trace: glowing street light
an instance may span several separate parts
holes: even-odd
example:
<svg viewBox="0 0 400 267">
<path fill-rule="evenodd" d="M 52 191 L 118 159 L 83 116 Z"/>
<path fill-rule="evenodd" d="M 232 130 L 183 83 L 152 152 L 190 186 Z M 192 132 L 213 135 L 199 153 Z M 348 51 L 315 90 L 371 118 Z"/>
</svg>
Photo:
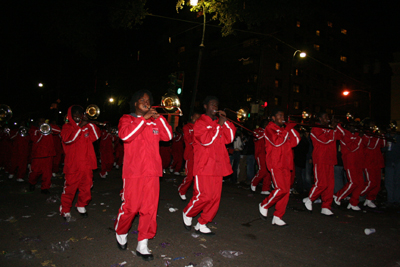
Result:
<svg viewBox="0 0 400 267">
<path fill-rule="evenodd" d="M 342 94 L 345 96 L 349 95 L 350 93 L 350 91 L 346 90 L 345 91 L 344 90 Z"/>
<path fill-rule="evenodd" d="M 308 55 L 304 52 L 300 52 L 300 57 L 302 58 L 304 58 Z"/>
<path fill-rule="evenodd" d="M 114 98 L 110 97 L 112 98 L 109 98 L 109 102 L 112 103 L 114 102 Z"/>
<path fill-rule="evenodd" d="M 190 5 L 193 6 L 197 6 L 198 2 L 198 0 L 190 0 Z"/>
<path fill-rule="evenodd" d="M 38 87 L 43 87 L 43 83 L 40 83 L 39 82 Z"/>
<path fill-rule="evenodd" d="M 349 96 L 351 92 L 360 92 L 367 93 L 369 98 L 369 116 L 371 119 L 372 106 L 371 91 L 369 91 L 357 89 L 358 90 L 346 90 L 342 92 L 343 96 Z"/>
</svg>

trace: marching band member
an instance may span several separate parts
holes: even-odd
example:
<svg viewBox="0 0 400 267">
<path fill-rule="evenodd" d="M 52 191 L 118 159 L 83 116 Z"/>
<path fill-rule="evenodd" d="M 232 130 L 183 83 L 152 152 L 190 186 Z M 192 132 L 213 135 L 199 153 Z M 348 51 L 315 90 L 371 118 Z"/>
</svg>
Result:
<svg viewBox="0 0 400 267">
<path fill-rule="evenodd" d="M 366 195 L 366 199 L 363 206 L 367 206 L 370 208 L 377 208 L 373 201 L 375 201 L 380 189 L 381 181 L 381 169 L 385 167 L 384 159 L 383 155 L 381 151 L 386 145 L 386 139 L 366 134 L 363 137 L 366 144 L 364 151 L 365 160 L 364 163 L 364 171 L 366 180 L 364 188 L 361 193 L 361 196 Z M 370 121 L 370 126 L 375 126 L 374 122 Z"/>
<path fill-rule="evenodd" d="M 55 177 L 60 171 L 60 166 L 64 152 L 63 150 L 61 137 L 60 135 L 61 131 L 59 127 L 57 126 L 55 121 L 53 121 L 51 125 L 52 129 L 54 129 L 55 133 L 55 134 L 52 135 L 55 148 L 56 154 L 53 158 L 52 172 L 52 176 Z"/>
<path fill-rule="evenodd" d="M 261 123 L 261 127 L 255 130 L 254 137 L 255 151 L 255 155 L 258 166 L 258 171 L 256 175 L 252 178 L 250 186 L 251 189 L 254 193 L 258 184 L 263 180 L 263 185 L 262 189 L 261 194 L 270 195 L 270 190 L 272 179 L 270 171 L 267 168 L 266 161 L 265 138 L 264 132 L 265 128 L 268 123 L 268 120 L 263 120 Z"/>
<path fill-rule="evenodd" d="M 172 162 L 170 168 L 170 172 L 174 174 L 175 175 L 180 175 L 180 172 L 182 168 L 183 157 L 184 147 L 184 141 L 183 134 L 178 130 L 181 128 L 177 128 L 175 132 L 174 131 L 174 136 L 172 140 L 171 150 L 172 152 Z"/>
<path fill-rule="evenodd" d="M 118 249 L 127 250 L 127 236 L 133 220 L 138 213 L 140 216 L 138 231 L 138 244 L 135 253 L 146 261 L 155 259 L 148 248 L 148 239 L 152 239 L 156 235 L 157 224 L 156 220 L 159 197 L 159 179 L 162 175 L 162 167 L 161 158 L 159 152 L 159 140 L 168 141 L 172 139 L 172 129 L 163 116 L 157 113 L 155 109 L 151 108 L 153 100 L 151 93 L 146 90 L 140 90 L 134 94 L 130 103 L 131 107 L 131 114 L 123 115 L 120 120 L 118 126 L 120 138 L 124 141 L 125 153 L 122 173 L 123 185 L 123 193 L 122 197 L 124 201 L 121 206 L 115 223 L 115 227 Z"/>
<path fill-rule="evenodd" d="M 194 160 L 193 175 L 195 176 L 193 197 L 183 211 L 183 220 L 184 226 L 187 230 L 191 230 L 192 218 L 202 212 L 197 224 L 194 228 L 198 233 L 206 235 L 215 235 L 207 226 L 207 223 L 211 222 L 218 211 L 221 195 L 223 176 L 227 176 L 233 172 L 225 145 L 233 142 L 236 129 L 234 125 L 226 119 L 226 115 L 224 111 L 218 111 L 219 100 L 214 96 L 207 96 L 203 103 L 205 114 L 201 115 L 194 125 L 193 129 L 194 135 L 193 150 L 194 148 Z M 215 117 L 217 113 L 221 114 L 219 118 Z"/>
<path fill-rule="evenodd" d="M 194 124 L 199 117 L 201 117 L 199 113 L 195 112 L 191 117 L 191 121 L 183 127 L 183 134 L 185 145 L 184 155 L 186 176 L 181 184 L 178 188 L 180 198 L 184 201 L 186 200 L 186 193 L 193 180 L 193 166 L 194 156 L 193 147 L 194 137 L 193 130 Z"/>
<path fill-rule="evenodd" d="M 115 162 L 115 168 L 118 169 L 122 166 L 124 155 L 124 146 L 122 141 L 119 137 L 117 133 L 114 136 L 114 144 Z"/>
<path fill-rule="evenodd" d="M 355 129 L 354 125 L 350 125 L 349 130 L 343 129 L 345 133 L 341 141 L 341 150 L 344 168 L 346 171 L 348 181 L 346 185 L 333 196 L 335 203 L 340 206 L 342 200 L 351 194 L 350 202 L 347 208 L 356 211 L 362 210 L 358 207 L 360 194 L 364 187 L 363 174 L 363 170 L 362 170 L 364 158 L 364 150 L 362 140 L 358 133 L 355 133 Z"/>
<path fill-rule="evenodd" d="M 52 133 L 47 135 L 42 133 L 39 128 L 30 128 L 29 134 L 32 142 L 31 161 L 31 170 L 29 174 L 29 190 L 30 192 L 34 191 L 37 182 L 40 175 L 42 175 L 41 192 L 43 194 L 50 194 L 49 189 L 51 185 L 52 170 L 53 158 L 56 154 L 52 134 L 58 134 L 60 129 L 52 129 Z M 39 127 L 45 122 L 45 118 L 40 118 L 38 122 Z"/>
<path fill-rule="evenodd" d="M 300 140 L 298 132 L 293 129 L 296 124 L 292 123 L 285 125 L 284 118 L 284 114 L 283 110 L 279 108 L 275 108 L 272 113 L 272 121 L 268 123 L 265 129 L 265 138 L 266 160 L 268 169 L 271 173 L 275 187 L 271 194 L 259 204 L 259 210 L 262 219 L 266 219 L 269 208 L 275 205 L 275 212 L 271 223 L 278 226 L 283 226 L 287 224 L 282 219 L 285 212 L 289 197 L 291 182 L 291 172 L 294 168 L 293 153 L 292 148 L 298 145 Z"/>
<path fill-rule="evenodd" d="M 77 190 L 79 190 L 78 200 L 75 206 L 79 214 L 84 218 L 88 216 L 86 208 L 91 199 L 91 187 L 93 183 L 93 170 L 97 168 L 97 160 L 93 145 L 93 142 L 99 139 L 101 133 L 98 127 L 94 124 L 89 122 L 87 118 L 84 114 L 84 109 L 80 106 L 74 105 L 69 107 L 67 115 L 68 123 L 64 124 L 62 128 L 61 135 L 65 154 L 64 167 L 63 171 L 65 175 L 64 189 L 61 198 L 60 213 L 66 221 L 71 221 L 70 209 Z"/>
<path fill-rule="evenodd" d="M 105 179 L 108 173 L 108 172 L 112 170 L 113 165 L 114 161 L 114 157 L 113 152 L 114 154 L 113 141 L 114 137 L 111 133 L 110 131 L 111 127 L 108 125 L 106 125 L 106 129 L 101 132 L 100 144 L 99 147 L 101 159 L 101 166 L 100 177 Z"/>
<path fill-rule="evenodd" d="M 336 149 L 336 140 L 341 140 L 344 133 L 343 128 L 335 122 L 331 122 L 334 129 L 328 129 L 316 127 L 313 127 L 311 131 L 311 137 L 314 148 L 312 157 L 314 166 L 314 183 L 307 198 L 303 199 L 303 201 L 307 210 L 312 211 L 312 203 L 321 195 L 322 205 L 321 214 L 329 216 L 334 214 L 331 210 L 331 205 L 333 200 L 334 190 L 334 166 L 337 162 Z M 329 118 L 327 112 L 320 112 L 318 116 L 321 126 L 328 126 L 329 122 Z"/>
<path fill-rule="evenodd" d="M 28 128 L 25 127 L 25 122 L 21 122 L 20 128 L 12 133 L 10 138 L 12 141 L 13 147 L 11 155 L 10 175 L 9 176 L 10 180 L 16 174 L 18 182 L 23 182 L 27 169 L 29 153 L 30 149 L 29 150 L 30 137 L 28 133 Z"/>
</svg>

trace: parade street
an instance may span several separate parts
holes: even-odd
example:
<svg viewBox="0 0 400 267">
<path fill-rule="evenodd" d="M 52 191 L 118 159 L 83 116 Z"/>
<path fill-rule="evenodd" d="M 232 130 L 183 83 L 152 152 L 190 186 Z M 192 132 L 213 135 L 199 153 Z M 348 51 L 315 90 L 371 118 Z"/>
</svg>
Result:
<svg viewBox="0 0 400 267">
<path fill-rule="evenodd" d="M 59 215 L 60 197 L 63 187 L 64 179 L 60 176 L 52 179 L 52 186 L 49 195 L 41 194 L 39 186 L 33 193 L 27 193 L 28 183 L 19 183 L 7 177 L 2 170 L 0 181 L 0 225 L 1 229 L 0 258 L 0 266 L 149 266 L 320 266 L 400 266 L 400 214 L 398 210 L 386 210 L 379 207 L 375 210 L 363 208 L 361 212 L 346 211 L 347 202 L 340 207 L 333 207 L 334 216 L 325 216 L 320 214 L 321 204 L 313 204 L 313 214 L 305 210 L 301 196 L 291 194 L 284 220 L 289 226 L 280 227 L 271 224 L 273 209 L 269 209 L 267 221 L 262 220 L 259 215 L 258 204 L 265 198 L 260 193 L 260 187 L 256 193 L 251 192 L 245 185 L 235 185 L 224 183 L 219 211 L 213 222 L 207 225 L 217 235 L 213 236 L 196 235 L 195 230 L 187 231 L 182 224 L 182 211 L 187 203 L 180 200 L 177 188 L 184 177 L 165 174 L 160 180 L 160 198 L 157 219 L 158 227 L 156 237 L 148 242 L 154 256 L 154 261 L 146 262 L 136 256 L 138 218 L 135 219 L 128 236 L 128 250 L 120 251 L 117 247 L 114 229 L 114 224 L 121 202 L 119 194 L 122 187 L 121 170 L 114 170 L 104 179 L 100 179 L 98 170 L 94 172 L 94 184 L 92 190 L 92 200 L 87 208 L 89 214 L 88 218 L 81 218 L 74 208 L 71 213 L 76 220 L 68 223 Z M 365 233 L 365 228 L 373 228 L 377 231 L 369 235 Z M 204 265 L 207 259 L 212 259 L 212 265 Z M 197 218 L 193 218 L 193 225 L 197 223 Z M 191 197 L 192 188 L 186 196 Z"/>
</svg>

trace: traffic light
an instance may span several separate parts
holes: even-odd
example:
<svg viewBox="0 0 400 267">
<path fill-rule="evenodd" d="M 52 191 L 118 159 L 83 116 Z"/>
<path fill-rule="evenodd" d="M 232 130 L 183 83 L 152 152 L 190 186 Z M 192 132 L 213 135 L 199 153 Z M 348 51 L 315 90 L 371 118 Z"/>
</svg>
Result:
<svg viewBox="0 0 400 267">
<path fill-rule="evenodd" d="M 179 71 L 169 75 L 169 90 L 170 90 L 178 95 L 181 95 L 183 91 L 184 85 L 184 73 L 183 71 Z"/>
<path fill-rule="evenodd" d="M 179 96 L 182 92 L 182 88 L 177 88 L 177 93 Z"/>
</svg>

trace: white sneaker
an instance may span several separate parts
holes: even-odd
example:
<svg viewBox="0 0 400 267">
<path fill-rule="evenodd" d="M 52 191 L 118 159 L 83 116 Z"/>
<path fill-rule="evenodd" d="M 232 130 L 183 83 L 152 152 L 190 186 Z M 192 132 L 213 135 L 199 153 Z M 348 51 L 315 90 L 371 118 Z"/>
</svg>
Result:
<svg viewBox="0 0 400 267">
<path fill-rule="evenodd" d="M 171 168 L 169 168 L 169 172 L 172 173 L 173 173 L 173 169 Z"/>
<path fill-rule="evenodd" d="M 104 179 L 106 178 L 106 174 L 102 175 L 101 174 L 100 172 L 100 177 Z"/>
<path fill-rule="evenodd" d="M 272 224 L 274 225 L 281 226 L 285 226 L 286 224 L 285 222 L 278 217 L 277 216 L 273 216 Z"/>
<path fill-rule="evenodd" d="M 333 213 L 330 209 L 326 208 L 322 208 L 321 210 L 321 214 L 329 216 L 333 215 Z"/>
<path fill-rule="evenodd" d="M 25 181 L 21 178 L 16 179 L 17 182 L 23 182 Z"/>
<path fill-rule="evenodd" d="M 192 224 L 192 217 L 188 217 L 184 214 L 186 213 L 183 213 L 183 221 L 186 226 L 190 227 Z"/>
<path fill-rule="evenodd" d="M 166 174 L 166 170 L 164 168 L 163 170 L 163 174 Z"/>
<path fill-rule="evenodd" d="M 251 191 L 255 192 L 256 190 L 256 186 L 253 186 L 252 184 L 250 185 Z"/>
<path fill-rule="evenodd" d="M 125 234 L 121 235 L 116 234 L 116 238 L 118 243 L 123 246 L 124 245 L 127 243 L 127 235 L 129 234 Z"/>
<path fill-rule="evenodd" d="M 116 167 L 116 165 L 117 167 L 116 162 L 114 162 L 113 165 L 114 166 Z"/>
<path fill-rule="evenodd" d="M 186 196 L 179 193 L 179 195 L 182 200 L 186 200 L 187 199 Z"/>
<path fill-rule="evenodd" d="M 119 169 L 120 166 L 119 165 L 115 165 L 115 168 L 118 169 Z"/>
<path fill-rule="evenodd" d="M 180 173 L 179 172 L 175 172 L 172 174 L 176 175 L 180 175 Z"/>
<path fill-rule="evenodd" d="M 148 248 L 148 239 L 144 239 L 140 241 L 139 241 L 137 246 L 136 251 L 140 253 L 145 255 L 150 254 L 151 254 L 151 252 Z"/>
<path fill-rule="evenodd" d="M 206 224 L 202 225 L 204 224 L 200 224 L 199 221 L 196 226 L 193 228 L 197 231 L 203 234 L 207 234 L 212 235 L 213 233 L 207 226 Z"/>
<path fill-rule="evenodd" d="M 56 173 L 52 173 L 52 176 L 55 177 L 56 177 Z"/>
<path fill-rule="evenodd" d="M 312 204 L 311 200 L 307 197 L 308 198 L 304 198 L 303 201 L 303 202 L 305 206 L 308 211 L 312 211 Z"/>
<path fill-rule="evenodd" d="M 84 207 L 76 207 L 79 213 L 86 213 L 86 208 Z"/>
<path fill-rule="evenodd" d="M 336 197 L 334 194 L 333 199 L 336 205 L 340 206 L 341 204 L 342 203 L 338 200 L 337 195 Z"/>
<path fill-rule="evenodd" d="M 266 218 L 268 213 L 268 209 L 263 208 L 261 205 L 261 203 L 259 203 L 259 211 L 261 215 L 265 218 Z"/>
<path fill-rule="evenodd" d="M 366 206 L 370 208 L 376 208 L 376 206 L 372 201 L 367 199 L 366 201 L 365 199 L 364 206 Z"/>
<path fill-rule="evenodd" d="M 71 222 L 72 221 L 72 217 L 70 213 L 65 213 L 64 216 L 63 216 L 66 222 Z"/>
<path fill-rule="evenodd" d="M 11 179 L 14 177 L 13 173 L 12 175 L 11 173 L 8 178 Z"/>
<path fill-rule="evenodd" d="M 322 200 L 319 198 L 314 201 L 315 204 L 319 204 L 322 203 Z"/>
<path fill-rule="evenodd" d="M 350 209 L 354 211 L 360 211 L 361 210 L 358 206 L 354 206 L 349 203 L 347 207 L 347 209 Z"/>
<path fill-rule="evenodd" d="M 270 192 L 268 191 L 262 191 L 261 194 L 266 195 L 270 195 Z"/>
</svg>

